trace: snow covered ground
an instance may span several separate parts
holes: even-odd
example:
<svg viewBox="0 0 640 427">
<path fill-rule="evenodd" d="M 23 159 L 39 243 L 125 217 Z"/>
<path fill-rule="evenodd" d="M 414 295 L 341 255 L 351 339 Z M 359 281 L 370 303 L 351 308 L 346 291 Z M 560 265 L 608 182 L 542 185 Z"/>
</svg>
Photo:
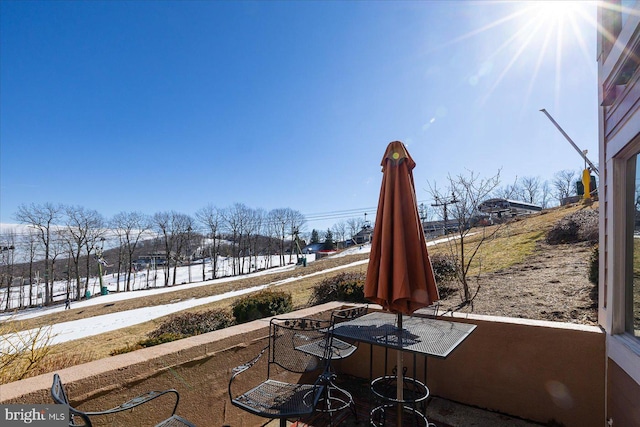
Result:
<svg viewBox="0 0 640 427">
<path fill-rule="evenodd" d="M 173 303 L 125 311 L 83 319 L 55 324 L 51 326 L 50 334 L 53 338 L 49 341 L 51 345 L 91 336 L 146 322 L 163 316 L 190 308 L 237 296 L 302 279 L 346 268 L 351 266 L 365 264 L 369 260 L 361 260 L 350 264 L 323 271 L 269 283 L 245 289 L 202 298 L 195 298 L 187 300 L 177 300 Z M 156 294 L 172 292 L 188 288 L 223 283 L 253 277 L 265 276 L 275 273 L 294 269 L 296 265 L 288 265 L 241 276 L 230 277 L 202 282 L 170 287 L 155 288 L 137 291 L 114 293 L 93 297 L 87 300 L 72 303 L 72 308 L 82 308 L 98 305 L 114 304 L 123 300 Z M 46 307 L 29 309 L 16 314 L 0 314 L 0 320 L 18 320 L 36 317 L 64 310 L 64 304 L 56 307 Z M 341 253 L 341 257 L 351 253 L 366 253 L 370 251 L 370 245 L 365 247 L 349 249 Z M 8 346 L 7 337 L 3 336 L 0 339 L 0 349 L 4 351 Z M 23 338 L 33 334 L 32 330 L 22 332 Z M 187 267 L 178 267 L 179 271 Z"/>
<path fill-rule="evenodd" d="M 181 266 L 176 269 L 176 284 L 187 284 L 199 286 L 212 284 L 213 272 L 212 262 L 208 259 L 203 262 L 195 262 L 190 266 Z M 167 289 L 164 285 L 164 272 L 161 268 L 144 270 L 133 273 L 131 279 L 131 291 L 137 291 L 155 289 Z M 245 275 L 251 272 L 275 272 L 274 267 L 293 268 L 288 254 L 284 260 L 285 264 L 280 266 L 280 256 L 259 256 L 255 258 L 246 258 L 244 264 Z M 72 301 L 77 299 L 75 293 L 75 282 L 69 283 L 65 280 L 59 280 L 53 283 L 53 302 L 64 303 L 69 288 Z M 116 273 L 108 273 L 112 268 L 107 267 L 103 277 L 103 283 L 110 293 L 123 291 L 126 287 L 126 274 L 121 274 L 119 278 Z M 10 294 L 9 308 L 15 308 L 29 305 L 29 286 L 23 286 L 22 290 L 12 287 Z M 216 277 L 229 279 L 232 275 L 232 261 L 226 257 L 218 257 Z M 41 305 L 44 293 L 44 283 L 34 285 L 31 290 L 32 298 L 36 305 Z M 100 285 L 98 276 L 89 279 L 88 292 L 94 297 L 100 295 Z M 1 307 L 6 307 L 6 289 L 1 289 L 0 294 Z M 174 270 L 172 266 L 169 270 L 169 283 L 173 283 Z M 307 254 L 307 262 L 314 262 L 315 254 Z M 123 298 L 136 298 L 142 294 L 135 294 Z M 295 263 L 295 257 L 291 258 Z M 21 298 L 23 303 L 19 304 Z"/>
<path fill-rule="evenodd" d="M 56 344 L 100 334 L 141 323 L 189 308 L 233 297 L 306 278 L 349 267 L 369 263 L 367 259 L 323 271 L 269 283 L 242 290 L 229 292 L 213 296 L 182 301 L 178 300 L 172 303 L 158 306 L 147 307 L 51 325 L 52 344 Z M 72 303 L 72 308 L 82 308 L 102 304 L 112 304 L 122 300 L 157 294 L 177 291 L 192 287 L 209 285 L 254 277 L 265 276 L 270 274 L 294 269 L 296 265 L 292 264 L 241 276 L 229 277 L 213 280 L 170 287 L 164 287 L 128 292 L 113 293 L 93 297 L 87 300 Z M 0 320 L 16 320 L 32 318 L 64 310 L 64 304 L 56 307 L 46 307 L 29 309 L 16 314 L 0 314 Z M 364 245 L 345 250 L 333 256 L 338 257 L 354 254 L 370 252 L 370 245 Z M 0 336 L 0 350 L 6 349 L 8 344 L 6 336 Z M 449 240 L 444 238 L 435 241 L 427 242 L 428 247 Z M 187 267 L 178 267 L 179 277 L 185 277 Z M 25 336 L 32 335 L 34 331 L 24 331 Z"/>
</svg>

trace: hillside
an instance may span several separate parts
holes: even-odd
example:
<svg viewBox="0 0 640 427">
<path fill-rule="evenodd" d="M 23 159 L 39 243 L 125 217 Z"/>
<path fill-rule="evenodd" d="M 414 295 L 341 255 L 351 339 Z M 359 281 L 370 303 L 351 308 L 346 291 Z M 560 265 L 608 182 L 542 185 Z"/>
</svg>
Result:
<svg viewBox="0 0 640 427">
<path fill-rule="evenodd" d="M 589 262 L 593 246 L 588 243 L 581 243 L 550 245 L 543 242 L 537 242 L 534 252 L 521 263 L 495 272 L 485 273 L 472 281 L 472 290 L 479 289 L 472 306 L 458 310 L 480 314 L 576 323 L 592 325 L 597 325 L 597 288 L 588 281 Z M 442 300 L 441 305 L 444 310 L 450 309 L 460 303 L 457 295 Z"/>
<path fill-rule="evenodd" d="M 589 271 L 595 244 L 588 242 L 578 242 L 559 244 L 550 244 L 545 241 L 548 232 L 562 219 L 571 216 L 597 218 L 597 205 L 586 206 L 578 205 L 557 208 L 502 226 L 490 240 L 484 242 L 470 270 L 471 278 L 470 283 L 471 293 L 476 295 L 471 305 L 458 310 L 480 314 L 597 325 L 597 286 L 589 281 Z M 441 312 L 453 309 L 460 304 L 459 294 L 455 293 L 441 300 Z M 430 252 L 448 253 L 449 248 L 440 247 Z M 475 235 L 468 238 L 472 249 Z M 590 228 L 597 233 L 597 222 Z"/>
<path fill-rule="evenodd" d="M 472 250 L 475 244 L 482 236 L 491 235 L 482 245 L 470 270 L 472 294 L 477 294 L 473 303 L 458 311 L 480 314 L 588 324 L 597 324 L 597 304 L 596 287 L 587 280 L 593 245 L 585 242 L 553 245 L 544 242 L 548 231 L 565 216 L 583 210 L 594 210 L 596 207 L 574 206 L 558 208 L 498 226 L 475 230 L 467 238 L 467 249 Z M 193 288 L 178 286 L 174 292 L 123 301 L 113 304 L 102 304 L 86 308 L 75 308 L 13 323 L 14 330 L 19 330 L 129 310 L 140 307 L 156 306 L 177 301 L 203 297 L 264 284 L 278 284 L 278 289 L 292 293 L 295 309 L 307 306 L 312 288 L 324 278 L 346 271 L 366 273 L 367 264 L 360 263 L 338 271 L 327 271 L 368 258 L 368 253 L 353 255 L 324 259 L 290 271 Z M 47 368 L 39 373 L 109 356 L 110 352 L 134 345 L 167 318 L 160 318 L 153 321 L 54 346 Z M 230 298 L 186 310 L 196 312 L 214 309 L 229 310 L 234 298 Z M 460 304 L 459 294 L 455 291 L 441 300 L 441 313 L 454 308 Z M 442 243 L 429 247 L 430 254 L 449 253 L 451 244 Z"/>
</svg>

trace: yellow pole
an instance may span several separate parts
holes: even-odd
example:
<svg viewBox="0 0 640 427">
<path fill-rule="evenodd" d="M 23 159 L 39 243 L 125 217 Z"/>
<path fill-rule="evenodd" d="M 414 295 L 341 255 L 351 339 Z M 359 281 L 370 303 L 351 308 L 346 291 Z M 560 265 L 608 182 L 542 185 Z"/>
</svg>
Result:
<svg viewBox="0 0 640 427">
<path fill-rule="evenodd" d="M 583 170 L 582 177 L 582 181 L 584 189 L 584 193 L 583 197 L 585 201 L 586 200 L 590 199 L 590 171 L 588 168 Z"/>
</svg>

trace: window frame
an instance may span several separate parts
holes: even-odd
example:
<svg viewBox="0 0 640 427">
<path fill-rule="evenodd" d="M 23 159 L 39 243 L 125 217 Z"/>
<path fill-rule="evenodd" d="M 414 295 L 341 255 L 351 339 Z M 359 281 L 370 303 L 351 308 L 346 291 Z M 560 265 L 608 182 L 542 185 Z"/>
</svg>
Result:
<svg viewBox="0 0 640 427">
<path fill-rule="evenodd" d="M 625 238 L 624 295 L 623 299 L 624 317 L 624 333 L 629 334 L 629 338 L 640 340 L 640 336 L 635 334 L 634 325 L 634 298 L 633 293 L 634 285 L 634 274 L 635 270 L 634 266 L 635 250 L 634 240 L 636 212 L 636 196 L 637 174 L 640 169 L 640 151 L 630 157 L 626 162 L 625 171 L 625 229 L 624 234 Z M 640 286 L 639 282 L 636 286 Z"/>
<path fill-rule="evenodd" d="M 608 160 L 607 184 L 609 194 L 605 205 L 600 207 L 606 209 L 605 227 L 608 237 L 604 240 L 601 232 L 601 248 L 605 247 L 604 242 L 608 241 L 606 248 L 608 255 L 601 254 L 600 275 L 601 285 L 604 278 L 608 285 L 604 289 L 607 289 L 606 319 L 602 324 L 608 332 L 607 337 L 608 356 L 636 381 L 640 384 L 640 339 L 627 331 L 628 278 L 633 272 L 632 259 L 634 252 L 629 250 L 629 227 L 634 225 L 629 219 L 629 207 L 633 205 L 634 193 L 629 181 L 632 174 L 633 186 L 635 186 L 635 168 L 630 167 L 630 161 L 640 157 L 640 132 L 629 139 L 627 144 L 612 158 Z M 602 285 L 600 291 L 604 291 Z"/>
</svg>

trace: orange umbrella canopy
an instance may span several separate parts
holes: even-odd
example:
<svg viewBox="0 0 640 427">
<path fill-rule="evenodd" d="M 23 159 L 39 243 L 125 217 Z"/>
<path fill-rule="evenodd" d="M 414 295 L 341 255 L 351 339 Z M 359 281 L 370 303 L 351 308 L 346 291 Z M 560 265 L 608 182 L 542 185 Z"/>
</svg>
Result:
<svg viewBox="0 0 640 427">
<path fill-rule="evenodd" d="M 364 291 L 365 298 L 394 313 L 411 314 L 416 310 L 430 305 L 439 299 L 436 283 L 428 253 L 422 225 L 419 216 L 412 171 L 416 164 L 401 141 L 394 141 L 389 144 L 381 163 L 383 176 Z"/>
</svg>

